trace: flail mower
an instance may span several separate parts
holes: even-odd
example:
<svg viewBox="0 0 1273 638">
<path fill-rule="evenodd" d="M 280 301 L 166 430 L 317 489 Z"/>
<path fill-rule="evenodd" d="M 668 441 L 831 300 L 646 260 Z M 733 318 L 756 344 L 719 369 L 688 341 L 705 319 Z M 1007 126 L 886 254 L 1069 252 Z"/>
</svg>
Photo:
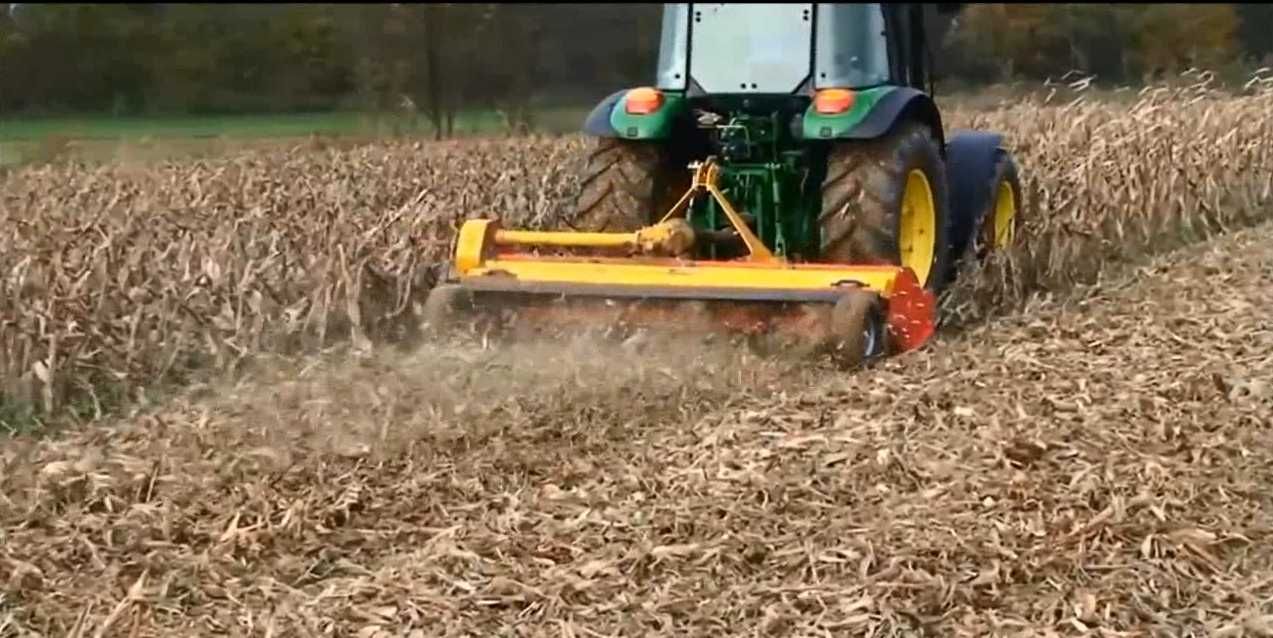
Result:
<svg viewBox="0 0 1273 638">
<path fill-rule="evenodd" d="M 995 132 L 954 131 L 948 138 L 931 92 L 929 39 L 940 39 L 959 4 L 665 4 L 656 85 L 618 91 L 597 105 L 583 125 L 593 140 L 571 230 L 555 232 L 507 229 L 494 219 L 470 219 L 460 228 L 448 277 L 432 290 L 425 304 L 425 323 L 441 331 L 474 317 L 527 320 L 556 326 L 572 320 L 606 320 L 682 331 L 698 327 L 763 336 L 783 335 L 849 363 L 921 347 L 935 331 L 936 295 L 954 279 L 954 263 L 967 253 L 980 255 L 1015 241 L 1021 195 L 1016 166 Z"/>
</svg>

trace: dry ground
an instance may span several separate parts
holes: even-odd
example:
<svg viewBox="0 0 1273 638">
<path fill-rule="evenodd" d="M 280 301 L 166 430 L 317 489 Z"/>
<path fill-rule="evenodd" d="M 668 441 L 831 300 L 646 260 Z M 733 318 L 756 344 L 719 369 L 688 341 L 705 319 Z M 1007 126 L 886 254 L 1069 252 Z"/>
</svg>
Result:
<svg viewBox="0 0 1273 638">
<path fill-rule="evenodd" d="M 533 346 L 502 355 L 467 346 L 376 360 L 279 368 L 214 396 L 192 396 L 141 417 L 4 449 L 0 475 L 1 635 L 591 636 L 612 635 L 1269 635 L 1273 630 L 1273 552 L 1269 486 L 1273 479 L 1273 288 L 1273 227 L 1265 225 L 1176 253 L 1102 287 L 1045 303 L 855 375 L 750 361 L 745 353 L 707 345 L 693 362 L 679 348 L 607 364 L 588 343 Z"/>
</svg>

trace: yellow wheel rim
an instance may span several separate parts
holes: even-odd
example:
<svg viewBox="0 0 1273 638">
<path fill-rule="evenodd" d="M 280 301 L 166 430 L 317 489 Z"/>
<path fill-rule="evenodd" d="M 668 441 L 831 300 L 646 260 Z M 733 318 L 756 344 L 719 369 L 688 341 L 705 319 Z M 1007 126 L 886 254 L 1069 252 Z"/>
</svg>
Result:
<svg viewBox="0 0 1273 638">
<path fill-rule="evenodd" d="M 998 183 L 993 219 L 993 248 L 1000 248 L 1010 245 L 1015 238 L 1017 210 L 1014 191 L 1007 180 Z"/>
<path fill-rule="evenodd" d="M 914 169 L 908 173 L 903 194 L 899 228 L 899 242 L 901 265 L 908 267 L 914 272 L 921 285 L 927 285 L 935 253 L 936 229 L 936 214 L 932 190 L 925 174 L 920 169 Z"/>
</svg>

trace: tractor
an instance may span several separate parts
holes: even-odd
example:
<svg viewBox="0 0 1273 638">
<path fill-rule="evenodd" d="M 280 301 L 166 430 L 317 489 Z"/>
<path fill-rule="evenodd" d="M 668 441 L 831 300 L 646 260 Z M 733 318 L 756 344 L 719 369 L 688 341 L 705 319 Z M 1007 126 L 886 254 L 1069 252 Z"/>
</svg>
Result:
<svg viewBox="0 0 1273 638">
<path fill-rule="evenodd" d="M 451 279 L 436 288 L 426 304 L 426 322 L 444 327 L 484 304 L 544 309 L 576 308 L 572 301 L 605 301 L 631 319 L 644 314 L 662 325 L 680 326 L 694 316 L 716 326 L 763 334 L 783 327 L 852 363 L 918 347 L 933 334 L 937 295 L 954 280 L 955 264 L 967 254 L 980 256 L 1014 242 L 1020 220 L 1021 189 L 1017 168 L 999 133 L 946 130 L 932 93 L 932 41 L 939 41 L 957 13 L 959 4 L 682 4 L 665 4 L 654 84 L 615 91 L 595 106 L 582 125 L 590 141 L 569 231 L 504 230 L 497 220 L 470 220 L 459 230 Z"/>
</svg>

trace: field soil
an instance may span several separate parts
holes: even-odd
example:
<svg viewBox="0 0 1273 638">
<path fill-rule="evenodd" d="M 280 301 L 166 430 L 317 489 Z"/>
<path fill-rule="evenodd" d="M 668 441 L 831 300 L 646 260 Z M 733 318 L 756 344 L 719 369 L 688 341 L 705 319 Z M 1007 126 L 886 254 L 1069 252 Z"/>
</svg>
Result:
<svg viewBox="0 0 1273 638">
<path fill-rule="evenodd" d="M 8 445 L 0 462 L 0 633 L 7 635 L 482 636 L 737 635 L 1268 635 L 1273 629 L 1273 422 L 1272 227 L 1264 225 L 1173 253 L 1110 280 L 987 322 L 912 354 L 851 374 L 779 361 L 761 362 L 727 345 L 654 343 L 642 351 L 586 342 L 524 344 L 502 353 L 463 343 L 336 362 L 313 360 L 264 366 L 239 385 L 191 390 L 185 397 L 116 423 Z"/>
</svg>

